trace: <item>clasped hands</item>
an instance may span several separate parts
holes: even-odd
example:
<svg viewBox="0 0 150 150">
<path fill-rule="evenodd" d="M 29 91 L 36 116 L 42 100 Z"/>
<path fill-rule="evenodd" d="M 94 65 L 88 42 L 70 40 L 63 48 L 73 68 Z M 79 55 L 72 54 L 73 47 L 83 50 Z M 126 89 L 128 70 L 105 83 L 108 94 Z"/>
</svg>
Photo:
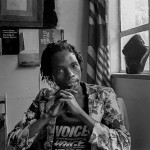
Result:
<svg viewBox="0 0 150 150">
<path fill-rule="evenodd" d="M 47 113 L 48 116 L 52 118 L 60 115 L 60 114 L 65 112 L 67 110 L 63 110 L 66 109 L 71 113 L 76 116 L 80 113 L 81 108 L 75 98 L 75 95 L 79 93 L 75 90 L 71 89 L 64 89 L 66 90 L 61 90 L 58 92 L 57 93 L 54 98 L 54 103 L 49 109 Z"/>
</svg>

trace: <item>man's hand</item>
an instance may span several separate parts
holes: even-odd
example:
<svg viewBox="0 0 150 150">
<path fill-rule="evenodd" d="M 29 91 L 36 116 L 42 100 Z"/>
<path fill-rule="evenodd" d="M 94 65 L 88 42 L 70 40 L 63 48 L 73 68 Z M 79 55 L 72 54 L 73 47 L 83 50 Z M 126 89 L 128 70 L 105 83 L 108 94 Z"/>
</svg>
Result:
<svg viewBox="0 0 150 150">
<path fill-rule="evenodd" d="M 80 114 L 82 108 L 81 108 L 76 100 L 74 95 L 78 93 L 78 92 L 72 89 L 64 89 L 66 90 L 62 90 L 60 91 L 61 99 L 60 97 L 59 101 L 67 105 L 67 108 L 70 112 L 71 113 L 76 116 Z"/>
</svg>

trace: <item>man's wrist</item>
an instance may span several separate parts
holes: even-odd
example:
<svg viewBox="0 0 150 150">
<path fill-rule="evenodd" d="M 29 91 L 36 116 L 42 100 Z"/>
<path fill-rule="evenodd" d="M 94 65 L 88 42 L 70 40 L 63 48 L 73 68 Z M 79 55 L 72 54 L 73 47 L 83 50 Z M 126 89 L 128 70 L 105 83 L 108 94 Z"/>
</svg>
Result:
<svg viewBox="0 0 150 150">
<path fill-rule="evenodd" d="M 49 119 L 55 118 L 53 116 L 48 113 L 45 113 L 44 116 L 45 120 L 46 119 L 50 118 Z"/>
<path fill-rule="evenodd" d="M 50 118 L 50 115 L 47 113 L 45 113 L 44 116 L 44 118 Z"/>
</svg>

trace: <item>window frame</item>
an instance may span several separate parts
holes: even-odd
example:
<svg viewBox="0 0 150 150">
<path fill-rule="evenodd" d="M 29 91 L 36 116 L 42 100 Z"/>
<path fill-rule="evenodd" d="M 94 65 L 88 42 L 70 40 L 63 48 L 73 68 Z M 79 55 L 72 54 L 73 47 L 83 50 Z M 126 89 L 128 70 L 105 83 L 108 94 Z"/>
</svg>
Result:
<svg viewBox="0 0 150 150">
<path fill-rule="evenodd" d="M 145 31 L 148 31 L 149 37 L 149 47 L 150 45 L 150 1 L 148 0 L 149 12 L 149 23 L 136 27 L 122 31 L 121 30 L 121 1 L 119 0 L 118 3 L 118 9 L 119 25 L 119 51 L 120 49 L 119 54 L 119 60 L 120 64 L 119 67 L 119 71 L 120 73 L 124 73 L 126 71 L 122 69 L 121 64 L 122 63 L 121 56 L 121 50 L 122 52 L 121 47 L 121 38 L 129 35 L 134 34 Z M 144 70 L 143 73 L 150 73 L 150 57 L 148 57 L 149 61 L 149 69 L 148 71 Z"/>
</svg>

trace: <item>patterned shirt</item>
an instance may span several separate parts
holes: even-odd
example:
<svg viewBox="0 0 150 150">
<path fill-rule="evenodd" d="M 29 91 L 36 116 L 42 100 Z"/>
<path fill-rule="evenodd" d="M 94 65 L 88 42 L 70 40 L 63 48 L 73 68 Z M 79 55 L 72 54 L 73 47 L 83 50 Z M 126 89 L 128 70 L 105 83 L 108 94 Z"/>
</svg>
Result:
<svg viewBox="0 0 150 150">
<path fill-rule="evenodd" d="M 82 88 L 85 88 L 88 105 L 88 113 L 96 122 L 91 133 L 90 137 L 89 142 L 91 146 L 91 150 L 130 150 L 131 144 L 131 140 L 129 132 L 126 129 L 124 125 L 123 117 L 119 108 L 116 95 L 112 88 L 108 87 L 104 87 L 99 85 L 93 85 L 81 82 Z M 40 90 L 40 91 L 28 109 L 24 114 L 22 119 L 8 135 L 8 148 L 12 148 L 14 150 L 26 150 L 24 149 L 33 150 L 52 150 L 56 124 L 56 118 L 54 118 L 38 133 L 33 137 L 29 139 L 29 129 L 31 124 L 43 116 L 48 110 L 47 106 L 53 105 L 54 95 L 58 90 L 45 88 Z"/>
</svg>

